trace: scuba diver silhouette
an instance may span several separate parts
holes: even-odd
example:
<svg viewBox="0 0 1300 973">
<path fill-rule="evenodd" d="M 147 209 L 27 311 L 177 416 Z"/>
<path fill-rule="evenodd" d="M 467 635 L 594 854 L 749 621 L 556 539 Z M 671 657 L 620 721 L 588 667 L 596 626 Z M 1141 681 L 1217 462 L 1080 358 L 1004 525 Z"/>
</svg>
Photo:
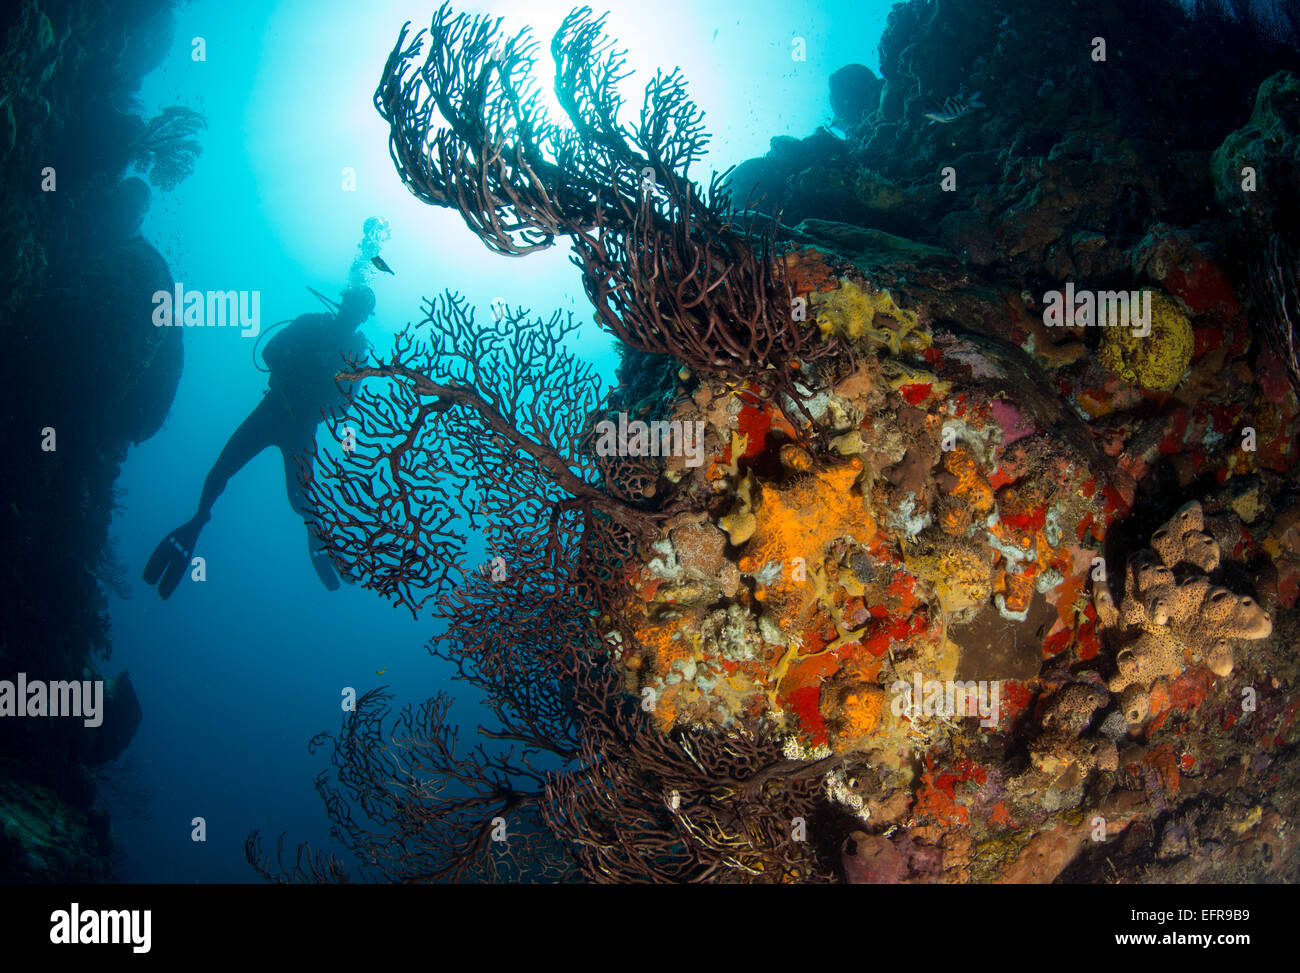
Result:
<svg viewBox="0 0 1300 973">
<path fill-rule="evenodd" d="M 313 567 L 323 584 L 332 592 L 341 583 L 322 543 L 311 531 L 313 512 L 306 502 L 298 477 L 298 459 L 313 446 L 322 411 L 334 408 L 347 400 L 334 378 L 341 366 L 341 355 L 362 355 L 370 345 L 355 329 L 371 315 L 376 301 L 369 286 L 355 286 L 342 293 L 336 314 L 304 314 L 293 320 L 267 343 L 263 356 L 270 372 L 269 387 L 262 400 L 232 434 L 205 479 L 195 516 L 172 532 L 156 547 L 143 573 L 144 582 L 157 586 L 159 595 L 167 600 L 189 569 L 199 533 L 211 517 L 212 507 L 231 477 L 269 446 L 277 446 L 282 454 L 288 501 L 307 524 L 308 549 Z"/>
</svg>

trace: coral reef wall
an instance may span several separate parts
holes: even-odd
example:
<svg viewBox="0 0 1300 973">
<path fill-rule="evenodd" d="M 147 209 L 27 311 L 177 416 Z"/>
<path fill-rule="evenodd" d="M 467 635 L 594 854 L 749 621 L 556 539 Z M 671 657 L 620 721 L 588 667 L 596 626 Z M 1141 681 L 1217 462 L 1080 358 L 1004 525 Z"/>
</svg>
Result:
<svg viewBox="0 0 1300 973">
<path fill-rule="evenodd" d="M 331 740 L 336 773 L 317 782 L 337 834 L 365 873 L 401 881 L 580 877 L 592 881 L 852 882 L 1293 881 L 1300 876 L 1297 662 L 1300 586 L 1299 376 L 1283 342 L 1296 308 L 1294 274 L 1265 278 L 1293 252 L 1300 20 L 1263 23 L 1239 3 L 1106 2 L 1053 4 L 976 0 L 914 0 L 895 6 L 881 44 L 883 77 L 851 64 L 829 77 L 834 123 L 803 140 L 783 138 L 704 193 L 684 172 L 702 149 L 702 119 L 677 72 L 651 80 L 639 128 L 621 128 L 607 78 L 620 76 L 623 55 L 588 8 L 572 12 L 555 35 L 557 97 L 573 125 L 560 140 L 528 83 L 535 61 L 529 33 L 501 40 L 494 22 L 440 8 L 426 33 L 402 28 L 375 95 L 400 177 L 422 202 L 455 209 L 490 252 L 520 257 L 568 239 L 598 319 L 625 344 L 624 387 L 605 400 L 588 369 L 556 351 L 570 324 L 512 316 L 481 332 L 456 295 L 426 301 L 422 321 L 342 378 L 364 385 L 335 423 L 359 428 L 364 449 L 318 452 L 310 494 L 335 561 L 346 574 L 416 613 L 428 604 L 446 625 L 430 649 L 486 694 L 501 728 L 485 735 L 548 752 L 562 768 L 549 775 L 484 748 L 456 758 L 446 695 L 391 714 L 383 690 L 366 695 Z M 292 866 L 250 834 L 245 853 L 262 877 L 346 881 L 344 861 L 305 847 Z M 462 575 L 456 505 L 483 519 L 490 549 L 508 553 L 448 594 L 445 582 Z M 498 813 L 539 842 L 496 860 L 487 834 Z M 652 195 L 636 178 L 650 158 L 665 164 Z M 386 722 L 414 763 L 393 762 Z"/>
<path fill-rule="evenodd" d="M 47 0 L 7 5 L 0 21 L 0 229 L 0 340 L 23 381 L 4 382 L 0 448 L 22 475 L 8 477 L 0 523 L 8 552 L 0 565 L 0 678 L 12 680 L 17 672 L 43 680 L 98 678 L 95 661 L 110 654 L 104 591 L 123 582 L 107 540 L 117 474 L 130 443 L 145 440 L 160 428 L 178 384 L 182 360 L 180 330 L 150 327 L 151 293 L 173 286 L 167 263 L 139 232 L 153 192 L 145 181 L 126 175 L 147 124 L 132 111 L 131 94 L 168 51 L 175 21 L 168 0 L 139 0 L 103 5 Z M 92 732 L 75 720 L 6 720 L 0 739 L 0 880 L 68 881 L 108 879 L 112 844 L 108 820 L 91 807 L 96 789 L 93 769 L 115 759 L 126 746 L 142 715 L 126 674 L 106 685 L 104 724 Z"/>
<path fill-rule="evenodd" d="M 822 331 L 848 340 L 859 357 L 815 402 L 813 456 L 773 408 L 741 395 L 719 407 L 700 391 L 674 418 L 707 420 L 716 453 L 700 473 L 721 496 L 710 518 L 666 532 L 634 583 L 645 620 L 627 660 L 631 688 L 656 694 L 660 724 L 727 723 L 760 710 L 795 734 L 794 752 L 844 757 L 844 777 L 827 790 L 859 819 L 844 842 L 843 872 L 850 881 L 1295 880 L 1300 856 L 1279 825 L 1296 813 L 1295 651 L 1298 404 L 1284 345 L 1265 340 L 1295 304 L 1284 280 L 1257 284 L 1266 255 L 1278 265 L 1295 242 L 1299 55 L 1292 23 L 1253 21 L 1212 3 L 1187 11 L 1168 2 L 1054 4 L 1047 30 L 1041 4 L 916 1 L 896 5 L 881 43 L 882 79 L 860 66 L 831 78 L 834 125 L 802 140 L 783 138 L 730 175 L 735 202 L 781 216 L 790 289 Z M 993 722 L 922 718 L 922 685 L 998 683 L 1000 714 Z M 1128 311 L 1146 316 L 1141 327 L 1099 327 Z"/>
</svg>

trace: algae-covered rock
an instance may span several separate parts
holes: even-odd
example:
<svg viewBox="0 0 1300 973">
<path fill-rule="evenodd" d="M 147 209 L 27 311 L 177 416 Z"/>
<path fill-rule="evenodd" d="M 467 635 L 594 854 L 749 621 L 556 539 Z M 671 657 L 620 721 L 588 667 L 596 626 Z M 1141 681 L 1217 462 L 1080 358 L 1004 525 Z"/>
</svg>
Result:
<svg viewBox="0 0 1300 973">
<path fill-rule="evenodd" d="M 1272 216 L 1295 211 L 1300 183 L 1300 77 L 1289 71 L 1280 71 L 1265 80 L 1259 89 L 1252 114 L 1247 124 L 1229 135 L 1213 154 L 1212 169 L 1216 198 L 1228 212 L 1249 222 L 1270 225 L 1276 222 Z"/>
<path fill-rule="evenodd" d="M 1163 294 L 1152 291 L 1150 333 L 1140 334 L 1138 329 L 1126 326 L 1110 327 L 1103 331 L 1099 357 L 1102 364 L 1129 383 L 1153 392 L 1168 392 L 1176 387 L 1190 364 L 1194 343 L 1194 335 L 1188 319 L 1176 302 Z"/>
<path fill-rule="evenodd" d="M 112 843 L 107 817 L 102 811 L 79 808 L 70 804 L 53 789 L 0 775 L 0 875 L 7 881 L 34 883 L 104 882 L 109 880 Z"/>
<path fill-rule="evenodd" d="M 102 723 L 89 732 L 90 742 L 90 752 L 87 762 L 90 766 L 99 766 L 117 759 L 129 745 L 143 717 L 142 709 L 128 672 L 125 671 L 107 682 Z"/>
<path fill-rule="evenodd" d="M 886 347 L 895 355 L 903 351 L 914 352 L 923 350 L 930 345 L 929 336 L 918 329 L 918 316 L 916 312 L 900 308 L 887 290 L 876 292 L 862 287 L 846 278 L 840 288 L 828 294 L 813 294 L 813 302 L 819 327 L 824 334 L 833 334 L 858 342 L 869 340 Z"/>
<path fill-rule="evenodd" d="M 843 128 L 849 128 L 856 125 L 878 108 L 883 82 L 871 69 L 859 63 L 852 63 L 837 70 L 829 77 L 829 101 L 835 117 L 834 124 Z"/>
</svg>

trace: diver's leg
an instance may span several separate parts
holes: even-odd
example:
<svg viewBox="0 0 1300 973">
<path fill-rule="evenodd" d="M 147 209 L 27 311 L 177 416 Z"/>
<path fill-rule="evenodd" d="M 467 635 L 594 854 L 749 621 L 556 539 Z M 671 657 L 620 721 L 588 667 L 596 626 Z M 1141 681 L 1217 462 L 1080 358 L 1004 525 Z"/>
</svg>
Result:
<svg viewBox="0 0 1300 973">
<path fill-rule="evenodd" d="M 339 576 L 329 557 L 328 551 L 324 544 L 313 532 L 315 513 L 307 501 L 299 479 L 300 471 L 300 460 L 304 464 L 309 462 L 310 448 L 314 441 L 314 427 L 308 432 L 299 434 L 288 441 L 280 444 L 284 468 L 287 496 L 291 506 L 303 519 L 306 525 L 308 550 L 312 565 L 323 584 L 331 591 L 338 589 L 340 585 Z"/>
<path fill-rule="evenodd" d="M 160 596 L 165 600 L 172 594 L 190 566 L 199 533 L 210 518 L 212 506 L 230 478 L 250 460 L 273 442 L 274 414 L 265 398 L 232 434 L 205 480 L 198 511 L 191 520 L 172 531 L 155 549 L 146 565 L 142 577 L 147 584 L 157 585 Z"/>
<path fill-rule="evenodd" d="M 206 477 L 200 499 L 198 516 L 205 522 L 210 519 L 212 507 L 231 477 L 265 449 L 276 442 L 283 412 L 268 394 L 232 434 Z"/>
<path fill-rule="evenodd" d="M 312 511 L 307 503 L 300 479 L 303 468 L 300 464 L 308 464 L 309 451 L 315 436 L 304 439 L 301 433 L 288 441 L 279 444 L 283 462 L 287 497 L 292 508 L 304 519 L 308 519 Z"/>
</svg>

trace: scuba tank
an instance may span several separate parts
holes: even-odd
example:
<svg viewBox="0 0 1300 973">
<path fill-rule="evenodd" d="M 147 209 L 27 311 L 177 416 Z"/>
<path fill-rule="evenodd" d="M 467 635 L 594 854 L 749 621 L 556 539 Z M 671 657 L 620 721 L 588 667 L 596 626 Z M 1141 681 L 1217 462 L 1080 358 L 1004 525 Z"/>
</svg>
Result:
<svg viewBox="0 0 1300 973">
<path fill-rule="evenodd" d="M 260 333 L 252 351 L 254 366 L 258 371 L 269 374 L 270 370 L 263 360 L 259 362 L 259 354 L 264 340 L 282 326 L 289 324 L 296 319 L 285 319 L 275 323 Z M 337 315 L 340 306 L 307 284 L 306 289 L 322 303 L 333 314 Z"/>
</svg>

